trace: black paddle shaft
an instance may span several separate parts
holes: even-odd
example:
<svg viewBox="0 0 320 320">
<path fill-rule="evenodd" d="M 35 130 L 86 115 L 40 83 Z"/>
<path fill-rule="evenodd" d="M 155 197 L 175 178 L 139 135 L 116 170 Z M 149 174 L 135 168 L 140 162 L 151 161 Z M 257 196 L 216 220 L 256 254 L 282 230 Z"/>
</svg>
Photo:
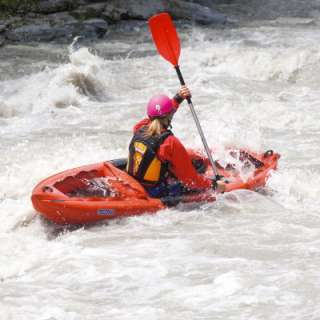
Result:
<svg viewBox="0 0 320 320">
<path fill-rule="evenodd" d="M 196 113 L 194 107 L 192 103 L 191 97 L 188 97 L 187 100 L 189 106 L 195 122 L 202 141 L 207 154 L 209 160 L 212 166 L 213 171 L 215 176 L 218 177 L 218 173 L 213 159 L 211 153 L 204 135 L 203 131 Z M 181 85 L 185 86 L 185 82 L 179 67 L 179 64 L 174 67 L 175 69 Z"/>
</svg>

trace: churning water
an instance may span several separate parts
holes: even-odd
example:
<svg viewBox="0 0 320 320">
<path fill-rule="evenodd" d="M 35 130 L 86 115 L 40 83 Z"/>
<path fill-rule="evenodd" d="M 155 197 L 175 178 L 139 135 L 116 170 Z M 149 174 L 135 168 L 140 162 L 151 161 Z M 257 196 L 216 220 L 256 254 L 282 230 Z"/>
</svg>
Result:
<svg viewBox="0 0 320 320">
<path fill-rule="evenodd" d="M 81 319 L 235 319 L 239 320 L 292 319 L 303 320 L 320 319 L 320 129 L 320 92 L 320 26 L 317 19 L 279 19 L 274 21 L 221 30 L 199 27 L 178 27 L 182 42 L 181 69 L 193 94 L 193 101 L 209 144 L 243 146 L 259 151 L 273 149 L 281 154 L 278 172 L 273 173 L 264 192 L 238 191 L 220 196 L 217 202 L 194 208 L 179 208 L 165 210 L 155 215 L 134 217 L 74 230 L 57 230 L 53 225 L 42 220 L 33 210 L 30 199 L 32 189 L 38 181 L 59 171 L 85 164 L 126 156 L 133 125 L 144 116 L 145 105 L 150 96 L 159 92 L 174 94 L 178 88 L 178 82 L 173 69 L 155 53 L 149 34 L 143 30 L 133 35 L 112 38 L 90 47 L 43 45 L 34 47 L 10 46 L 0 49 L 0 133 L 1 137 L 0 150 L 0 319 L 76 320 Z M 189 110 L 185 104 L 174 117 L 174 132 L 188 147 L 202 147 Z"/>
</svg>

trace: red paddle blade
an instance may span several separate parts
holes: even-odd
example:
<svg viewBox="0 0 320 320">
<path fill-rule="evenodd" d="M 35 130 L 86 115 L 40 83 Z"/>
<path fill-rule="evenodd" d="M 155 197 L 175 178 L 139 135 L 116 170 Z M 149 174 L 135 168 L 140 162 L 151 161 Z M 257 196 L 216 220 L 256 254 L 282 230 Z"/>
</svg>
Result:
<svg viewBox="0 0 320 320">
<path fill-rule="evenodd" d="M 178 64 L 180 53 L 180 41 L 174 25 L 170 16 L 168 13 L 162 13 L 151 17 L 148 21 L 150 30 L 152 34 L 153 40 L 155 44 L 157 49 L 161 56 L 175 66 L 179 65 Z"/>
</svg>

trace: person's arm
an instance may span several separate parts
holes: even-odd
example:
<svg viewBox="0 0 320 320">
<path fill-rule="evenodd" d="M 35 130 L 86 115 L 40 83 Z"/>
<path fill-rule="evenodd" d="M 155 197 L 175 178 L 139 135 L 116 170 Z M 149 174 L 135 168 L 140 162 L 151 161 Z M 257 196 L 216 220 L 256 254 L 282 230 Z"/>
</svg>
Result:
<svg viewBox="0 0 320 320">
<path fill-rule="evenodd" d="M 173 136 L 169 136 L 165 141 L 160 147 L 158 151 L 158 156 L 161 161 L 169 161 L 171 166 L 170 165 L 170 170 L 176 177 L 180 181 L 186 186 L 191 189 L 208 189 L 212 187 L 212 180 L 208 178 L 197 173 L 185 148 L 182 144 L 177 138 Z"/>
</svg>

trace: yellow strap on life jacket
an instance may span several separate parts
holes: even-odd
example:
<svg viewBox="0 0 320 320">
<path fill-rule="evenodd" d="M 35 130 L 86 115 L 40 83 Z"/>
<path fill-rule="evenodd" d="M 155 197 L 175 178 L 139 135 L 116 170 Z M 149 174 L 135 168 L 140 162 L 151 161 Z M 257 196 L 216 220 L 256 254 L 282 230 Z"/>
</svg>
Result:
<svg viewBox="0 0 320 320">
<path fill-rule="evenodd" d="M 147 149 L 147 146 L 141 142 L 135 142 L 134 145 L 135 153 L 134 151 L 133 158 L 133 174 L 136 175 L 138 171 L 142 160 L 145 153 Z"/>
</svg>

